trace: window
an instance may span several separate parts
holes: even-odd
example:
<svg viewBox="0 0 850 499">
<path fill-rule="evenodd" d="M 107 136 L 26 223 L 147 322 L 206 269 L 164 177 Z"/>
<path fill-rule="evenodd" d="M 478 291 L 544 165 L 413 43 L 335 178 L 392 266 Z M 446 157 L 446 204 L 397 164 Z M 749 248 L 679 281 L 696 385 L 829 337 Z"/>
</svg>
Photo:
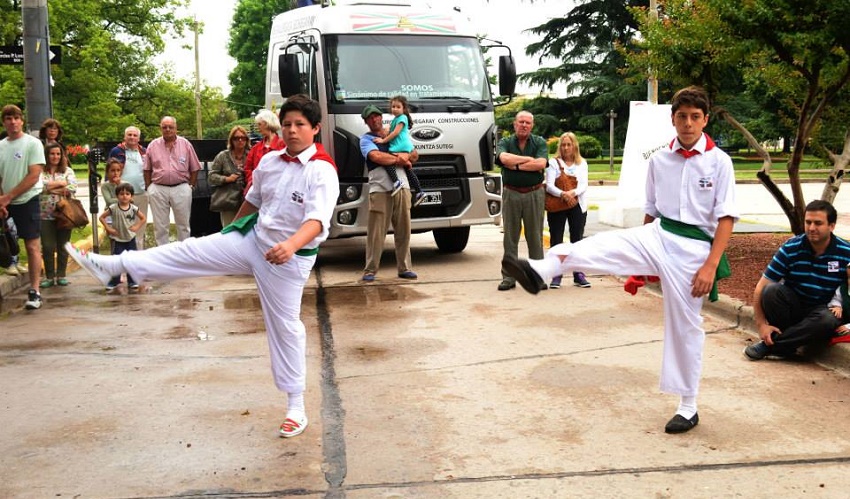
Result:
<svg viewBox="0 0 850 499">
<path fill-rule="evenodd" d="M 399 94 L 405 95 L 410 100 L 450 98 L 468 99 L 478 101 L 489 101 L 490 95 L 482 54 L 477 39 L 452 36 L 339 35 L 325 37 L 327 51 L 329 74 L 333 92 L 330 98 L 335 102 L 383 99 Z"/>
</svg>

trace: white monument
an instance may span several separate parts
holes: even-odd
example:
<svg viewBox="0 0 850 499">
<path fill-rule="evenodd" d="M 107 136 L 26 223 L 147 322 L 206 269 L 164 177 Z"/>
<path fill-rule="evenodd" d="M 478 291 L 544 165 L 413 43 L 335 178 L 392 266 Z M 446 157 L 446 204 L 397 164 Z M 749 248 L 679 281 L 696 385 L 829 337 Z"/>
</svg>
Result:
<svg viewBox="0 0 850 499">
<path fill-rule="evenodd" d="M 649 156 L 654 152 L 669 145 L 676 135 L 671 116 L 671 108 L 669 104 L 660 105 L 642 101 L 631 101 L 630 106 L 629 120 L 619 180 L 617 199 L 615 205 L 601 206 L 599 214 L 599 222 L 618 227 L 631 227 L 643 224 L 644 217 L 645 187 Z"/>
</svg>

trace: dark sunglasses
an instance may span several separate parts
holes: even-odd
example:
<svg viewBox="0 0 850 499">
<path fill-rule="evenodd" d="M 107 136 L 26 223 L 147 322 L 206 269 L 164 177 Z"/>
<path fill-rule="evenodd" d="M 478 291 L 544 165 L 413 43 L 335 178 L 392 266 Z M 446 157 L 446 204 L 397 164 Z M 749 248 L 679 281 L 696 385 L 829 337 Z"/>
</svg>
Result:
<svg viewBox="0 0 850 499">
<path fill-rule="evenodd" d="M 235 141 L 237 140 L 240 141 L 247 141 L 248 139 L 248 137 L 244 136 L 237 136 L 233 137 L 234 142 Z"/>
</svg>

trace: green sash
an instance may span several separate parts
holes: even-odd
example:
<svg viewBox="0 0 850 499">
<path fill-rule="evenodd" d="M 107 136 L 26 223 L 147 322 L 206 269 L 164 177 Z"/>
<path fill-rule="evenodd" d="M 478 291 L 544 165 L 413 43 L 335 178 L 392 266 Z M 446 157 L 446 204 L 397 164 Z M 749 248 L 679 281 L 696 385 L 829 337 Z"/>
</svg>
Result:
<svg viewBox="0 0 850 499">
<path fill-rule="evenodd" d="M 663 229 L 674 234 L 684 237 L 713 243 L 713 238 L 708 235 L 696 226 L 660 216 L 660 224 Z M 731 276 L 731 269 L 724 251 L 721 257 L 716 270 L 714 282 L 711 290 L 709 294 L 709 300 L 713 302 L 717 301 L 719 297 L 717 282 L 721 279 Z"/>
<path fill-rule="evenodd" d="M 251 231 L 256 224 L 259 216 L 258 212 L 241 217 L 225 227 L 221 230 L 222 235 L 231 232 L 236 231 L 244 235 Z M 298 250 L 295 254 L 299 256 L 313 256 L 318 254 L 320 248 L 316 247 L 317 248 L 303 248 Z"/>
</svg>

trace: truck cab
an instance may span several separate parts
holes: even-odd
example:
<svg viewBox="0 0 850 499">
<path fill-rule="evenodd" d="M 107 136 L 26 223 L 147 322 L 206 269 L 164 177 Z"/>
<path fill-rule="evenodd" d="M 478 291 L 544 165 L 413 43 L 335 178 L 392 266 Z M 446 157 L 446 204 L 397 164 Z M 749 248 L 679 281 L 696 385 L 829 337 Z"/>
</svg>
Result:
<svg viewBox="0 0 850 499">
<path fill-rule="evenodd" d="M 276 110 L 288 96 L 303 92 L 320 103 L 323 113 L 321 141 L 337 163 L 341 194 L 330 227 L 330 238 L 365 235 L 368 215 L 368 173 L 359 146 L 360 136 L 368 130 L 359 113 L 370 104 L 383 110 L 385 127 L 390 123 L 389 98 L 401 94 L 408 98 L 414 123 L 409 133 L 421 159 L 413 166 L 426 195 L 425 202 L 412 209 L 412 232 L 433 231 L 438 249 L 448 252 L 462 251 L 467 243 L 471 225 L 493 223 L 501 210 L 501 178 L 493 173 L 496 138 L 493 97 L 482 47 L 469 20 L 455 11 L 441 12 L 400 1 L 338 1 L 333 5 L 311 5 L 282 13 L 274 19 L 269 42 L 266 81 L 266 107 Z M 515 66 L 508 47 L 497 46 L 509 53 L 499 57 L 499 85 L 501 95 L 512 95 L 516 80 Z"/>
</svg>

